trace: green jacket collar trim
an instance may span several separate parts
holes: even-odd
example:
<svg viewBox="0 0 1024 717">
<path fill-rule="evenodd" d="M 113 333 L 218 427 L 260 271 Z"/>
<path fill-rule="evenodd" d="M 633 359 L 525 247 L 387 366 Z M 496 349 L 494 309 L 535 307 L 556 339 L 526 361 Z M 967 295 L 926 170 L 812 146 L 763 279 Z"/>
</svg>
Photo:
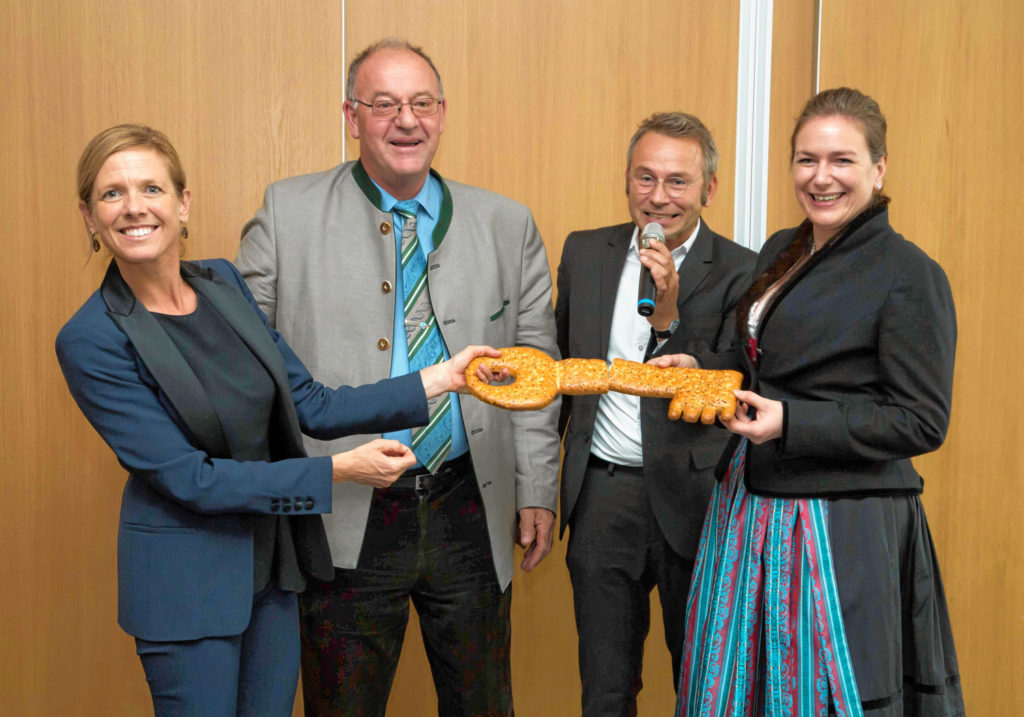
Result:
<svg viewBox="0 0 1024 717">
<path fill-rule="evenodd" d="M 433 244 L 435 250 L 439 247 L 445 237 L 452 220 L 453 210 L 453 203 L 450 191 L 440 174 L 431 168 L 430 174 L 437 179 L 440 184 L 442 192 L 442 201 L 440 213 L 433 234 Z M 357 160 L 353 169 L 353 177 L 357 185 L 366 197 L 379 211 L 383 211 L 381 192 L 369 177 L 360 161 Z"/>
</svg>

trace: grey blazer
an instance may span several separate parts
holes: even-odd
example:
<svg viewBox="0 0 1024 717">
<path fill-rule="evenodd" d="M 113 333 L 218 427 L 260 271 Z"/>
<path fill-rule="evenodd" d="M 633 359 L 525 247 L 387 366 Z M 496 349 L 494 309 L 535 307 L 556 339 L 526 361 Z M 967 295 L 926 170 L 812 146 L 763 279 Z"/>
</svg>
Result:
<svg viewBox="0 0 1024 717">
<path fill-rule="evenodd" d="M 669 399 L 642 398 L 640 407 L 645 483 L 659 527 L 673 549 L 685 558 L 694 558 L 706 507 L 714 482 L 713 469 L 729 436 L 721 426 L 694 425 L 667 419 Z M 607 358 L 616 293 L 634 226 L 630 223 L 570 234 L 565 243 L 559 268 L 556 313 L 559 347 L 566 358 Z M 696 239 L 680 269 L 678 302 L 680 325 L 659 350 L 659 354 L 686 353 L 699 355 L 728 349 L 736 335 L 731 310 L 749 282 L 756 254 L 713 232 L 703 221 Z M 563 397 L 561 426 L 567 425 L 562 473 L 562 533 L 573 518 L 573 509 L 580 492 L 590 453 L 592 433 L 600 395 Z"/>
<path fill-rule="evenodd" d="M 263 205 L 245 228 L 236 263 L 273 327 L 282 333 L 316 379 L 328 385 L 361 384 L 390 375 L 396 257 L 391 213 L 380 211 L 372 200 L 375 189 L 358 162 L 348 162 L 328 171 L 286 179 L 268 186 Z M 469 344 L 533 346 L 558 359 L 551 299 L 551 279 L 545 249 L 529 210 L 519 203 L 478 188 L 442 180 L 444 203 L 428 265 L 429 291 L 442 336 L 452 354 Z M 558 402 L 538 412 L 510 412 L 484 404 L 471 396 L 459 396 L 471 456 L 484 503 L 498 582 L 503 589 L 512 579 L 516 510 L 526 507 L 556 509 L 559 451 L 557 427 Z M 353 483 L 337 483 L 334 489 L 332 513 L 323 516 L 335 566 L 357 568 L 373 488 Z M 327 455 L 349 449 L 373 437 L 364 435 L 326 442 L 305 438 L 309 455 Z"/>
</svg>

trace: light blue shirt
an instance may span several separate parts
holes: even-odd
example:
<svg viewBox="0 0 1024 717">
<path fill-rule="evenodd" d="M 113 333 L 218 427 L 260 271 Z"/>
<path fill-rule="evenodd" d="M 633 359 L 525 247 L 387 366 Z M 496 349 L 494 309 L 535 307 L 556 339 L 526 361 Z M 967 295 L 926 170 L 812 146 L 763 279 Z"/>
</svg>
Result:
<svg viewBox="0 0 1024 717">
<path fill-rule="evenodd" d="M 391 377 L 409 374 L 408 350 L 404 322 L 404 310 L 405 292 L 402 279 L 401 254 L 401 239 L 405 218 L 393 209 L 399 201 L 374 182 L 381 194 L 381 210 L 392 212 L 396 249 L 394 326 L 392 344 Z M 433 175 L 429 175 L 419 193 L 411 201 L 417 202 L 417 238 L 425 260 L 434 249 L 433 234 L 441 209 L 443 192 L 439 181 Z M 451 394 L 452 443 L 446 461 L 460 456 L 469 449 L 457 394 Z M 382 434 L 384 438 L 396 439 L 411 447 L 411 428 Z M 442 338 L 442 346 L 445 360 L 450 359 L 450 354 Z"/>
</svg>

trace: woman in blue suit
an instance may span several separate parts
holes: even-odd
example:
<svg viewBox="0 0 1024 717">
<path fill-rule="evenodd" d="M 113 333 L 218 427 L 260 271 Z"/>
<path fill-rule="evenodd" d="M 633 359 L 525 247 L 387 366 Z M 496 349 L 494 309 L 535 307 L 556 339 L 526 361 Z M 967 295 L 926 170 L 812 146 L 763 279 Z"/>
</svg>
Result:
<svg viewBox="0 0 1024 717">
<path fill-rule="evenodd" d="M 79 206 L 96 252 L 104 247 L 114 256 L 101 286 L 62 328 L 55 346 L 72 397 L 130 474 L 123 494 L 118 541 L 119 623 L 135 640 L 158 715 L 290 715 L 300 667 L 296 593 L 304 588 L 307 575 L 329 580 L 334 570 L 319 514 L 331 511 L 332 482 L 349 480 L 385 488 L 416 461 L 410 450 L 396 441 L 379 439 L 332 457 L 306 458 L 299 432 L 326 440 L 353 433 L 383 432 L 426 423 L 428 397 L 464 388 L 463 369 L 476 355 L 498 355 L 491 349 L 470 346 L 448 361 L 409 375 L 366 386 L 329 389 L 315 382 L 278 333 L 269 327 L 238 272 L 227 260 L 181 262 L 179 245 L 187 235 L 190 195 L 178 155 L 163 133 L 138 125 L 118 125 L 99 134 L 86 146 L 78 165 Z"/>
</svg>

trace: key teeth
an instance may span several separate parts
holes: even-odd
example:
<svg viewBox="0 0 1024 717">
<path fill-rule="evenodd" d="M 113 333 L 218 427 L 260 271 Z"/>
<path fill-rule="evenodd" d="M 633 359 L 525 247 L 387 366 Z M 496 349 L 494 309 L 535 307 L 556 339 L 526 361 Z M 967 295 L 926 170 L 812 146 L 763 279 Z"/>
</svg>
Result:
<svg viewBox="0 0 1024 717">
<path fill-rule="evenodd" d="M 685 398 L 680 392 L 671 400 L 668 412 L 668 418 L 671 420 L 676 421 L 680 419 L 682 415 Z"/>
</svg>

